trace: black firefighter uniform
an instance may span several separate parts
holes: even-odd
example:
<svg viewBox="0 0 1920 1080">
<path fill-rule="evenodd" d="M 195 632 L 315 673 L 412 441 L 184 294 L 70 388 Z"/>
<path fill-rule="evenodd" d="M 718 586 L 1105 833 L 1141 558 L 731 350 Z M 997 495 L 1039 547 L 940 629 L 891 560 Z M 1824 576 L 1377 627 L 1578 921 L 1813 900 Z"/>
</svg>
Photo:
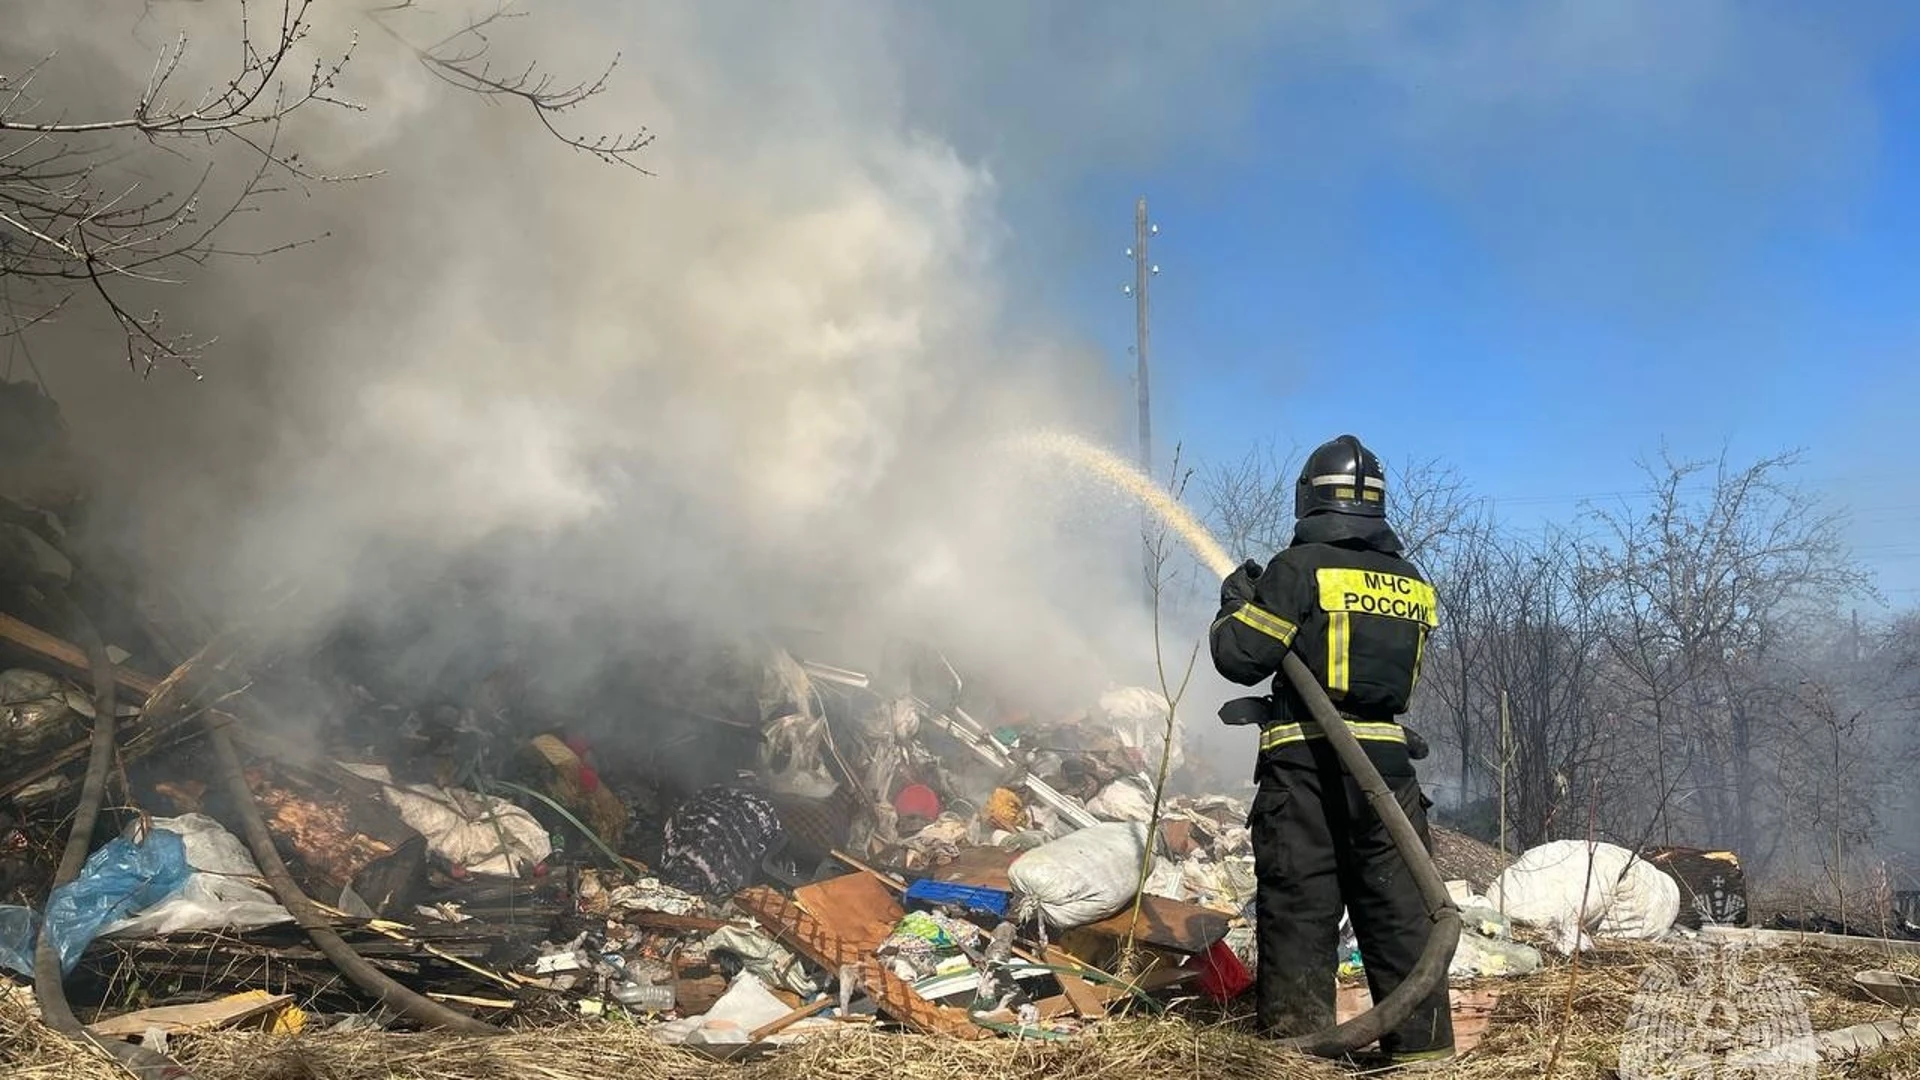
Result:
<svg viewBox="0 0 1920 1080">
<path fill-rule="evenodd" d="M 1255 796 L 1249 818 L 1256 863 L 1257 1005 L 1261 1028 L 1283 1037 L 1311 1033 L 1334 1023 L 1339 918 L 1343 902 L 1350 915 L 1374 1002 L 1381 1001 L 1408 976 L 1425 944 L 1431 924 L 1410 871 L 1356 782 L 1349 776 L 1279 667 L 1288 648 L 1296 651 L 1340 710 L 1430 852 L 1426 807 L 1398 717 L 1409 708 L 1428 634 L 1437 625 L 1434 589 L 1402 555 L 1400 542 L 1383 520 L 1343 514 L 1314 514 L 1299 520 L 1293 542 L 1256 575 L 1251 565 L 1227 579 L 1209 641 L 1215 666 L 1225 678 L 1250 686 L 1273 676 L 1272 707 L 1261 728 Z M 1404 1022 L 1382 1039 L 1380 1048 L 1398 1061 L 1450 1056 L 1453 1042 L 1447 986 L 1442 982 Z"/>
</svg>

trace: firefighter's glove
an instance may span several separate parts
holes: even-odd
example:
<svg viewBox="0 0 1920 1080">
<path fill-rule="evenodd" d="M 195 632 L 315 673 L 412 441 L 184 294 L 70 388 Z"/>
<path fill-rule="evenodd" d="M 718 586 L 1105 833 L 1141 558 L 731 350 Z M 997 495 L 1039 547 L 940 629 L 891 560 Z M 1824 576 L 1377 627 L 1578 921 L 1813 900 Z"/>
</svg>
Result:
<svg viewBox="0 0 1920 1080">
<path fill-rule="evenodd" d="M 1226 608 L 1235 608 L 1254 601 L 1256 594 L 1256 581 L 1263 570 L 1259 564 L 1249 558 L 1224 579 L 1221 590 L 1221 607 Z"/>
<path fill-rule="evenodd" d="M 1407 741 L 1408 755 L 1411 760 L 1417 761 L 1425 759 L 1430 754 L 1430 745 L 1427 740 L 1411 728 L 1403 724 L 1402 729 Z"/>
</svg>

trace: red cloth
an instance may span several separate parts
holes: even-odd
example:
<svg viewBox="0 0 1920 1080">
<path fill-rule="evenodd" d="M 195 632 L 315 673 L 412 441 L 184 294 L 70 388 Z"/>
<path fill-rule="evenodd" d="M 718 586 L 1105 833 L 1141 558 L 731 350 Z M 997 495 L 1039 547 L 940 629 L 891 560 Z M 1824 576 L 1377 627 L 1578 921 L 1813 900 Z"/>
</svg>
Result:
<svg viewBox="0 0 1920 1080">
<path fill-rule="evenodd" d="M 1184 966 L 1201 972 L 1194 981 L 1199 989 L 1211 999 L 1217 1002 L 1232 1001 L 1251 987 L 1254 980 L 1238 956 L 1223 939 L 1214 943 L 1207 951 L 1190 957 Z"/>
</svg>

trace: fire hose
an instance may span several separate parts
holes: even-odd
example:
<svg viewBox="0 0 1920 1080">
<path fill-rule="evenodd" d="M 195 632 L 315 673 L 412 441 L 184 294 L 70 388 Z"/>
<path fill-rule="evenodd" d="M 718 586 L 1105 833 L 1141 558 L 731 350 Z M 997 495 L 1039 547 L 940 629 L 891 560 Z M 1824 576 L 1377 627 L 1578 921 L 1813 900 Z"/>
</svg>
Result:
<svg viewBox="0 0 1920 1080">
<path fill-rule="evenodd" d="M 333 930 L 327 917 L 297 885 L 282 860 L 248 786 L 239 754 L 223 722 L 209 714 L 205 727 L 249 848 L 274 892 L 320 951 L 354 984 L 384 1005 L 421 1024 L 469 1035 L 502 1035 L 500 1028 L 453 1009 L 404 986 L 372 966 Z"/>
<path fill-rule="evenodd" d="M 73 821 L 53 882 L 54 890 L 75 880 L 83 869 L 104 797 L 108 775 L 114 755 L 117 700 L 114 666 L 95 627 L 78 604 L 69 600 L 68 605 L 76 633 L 88 658 L 94 710 L 89 759 Z M 35 993 L 44 1023 L 57 1032 L 102 1050 L 141 1080 L 191 1080 L 192 1074 L 167 1056 L 132 1043 L 98 1037 L 77 1019 L 65 995 L 63 966 L 51 933 L 40 933 L 33 959 Z"/>
<path fill-rule="evenodd" d="M 464 1034 L 502 1035 L 502 1029 L 443 1005 L 396 982 L 354 951 L 293 879 L 278 852 L 246 782 L 243 766 L 224 719 L 209 709 L 203 724 L 242 826 L 248 848 L 280 901 L 316 946 L 357 988 L 404 1016 L 423 1025 Z M 56 887 L 76 877 L 84 861 L 101 804 L 115 743 L 115 687 L 113 666 L 94 627 L 77 604 L 69 604 L 90 662 L 96 710 L 90 759 L 70 839 L 55 880 Z M 42 935 L 35 957 L 36 987 L 48 1025 L 78 1039 L 99 1044 L 73 1016 L 64 996 L 59 961 L 46 935 Z M 192 1075 L 171 1060 L 146 1049 L 113 1040 L 103 1047 L 144 1080 L 182 1080 Z M 175 654 L 164 657 L 184 669 L 193 665 Z"/>
<path fill-rule="evenodd" d="M 1426 847 L 1394 795 L 1313 675 L 1297 655 L 1289 650 L 1283 661 L 1283 672 L 1302 697 L 1347 771 L 1352 775 L 1387 828 L 1388 835 L 1410 871 L 1432 924 L 1424 950 L 1409 975 L 1383 999 L 1353 1019 L 1311 1034 L 1280 1040 L 1280 1044 L 1320 1057 L 1341 1058 L 1376 1041 L 1407 1019 L 1417 1005 L 1445 981 L 1461 930 L 1460 915 Z"/>
</svg>

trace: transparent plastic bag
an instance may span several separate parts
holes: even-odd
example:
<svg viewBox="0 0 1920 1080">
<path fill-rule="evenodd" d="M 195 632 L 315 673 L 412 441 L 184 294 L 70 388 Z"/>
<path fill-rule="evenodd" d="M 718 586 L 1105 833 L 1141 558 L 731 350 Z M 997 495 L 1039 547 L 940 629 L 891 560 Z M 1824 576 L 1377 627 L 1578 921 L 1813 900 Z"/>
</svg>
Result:
<svg viewBox="0 0 1920 1080">
<path fill-rule="evenodd" d="M 30 908 L 12 905 L 0 905 L 0 966 L 14 971 L 24 976 L 32 977 L 32 956 L 38 928 L 38 917 Z"/>
</svg>

